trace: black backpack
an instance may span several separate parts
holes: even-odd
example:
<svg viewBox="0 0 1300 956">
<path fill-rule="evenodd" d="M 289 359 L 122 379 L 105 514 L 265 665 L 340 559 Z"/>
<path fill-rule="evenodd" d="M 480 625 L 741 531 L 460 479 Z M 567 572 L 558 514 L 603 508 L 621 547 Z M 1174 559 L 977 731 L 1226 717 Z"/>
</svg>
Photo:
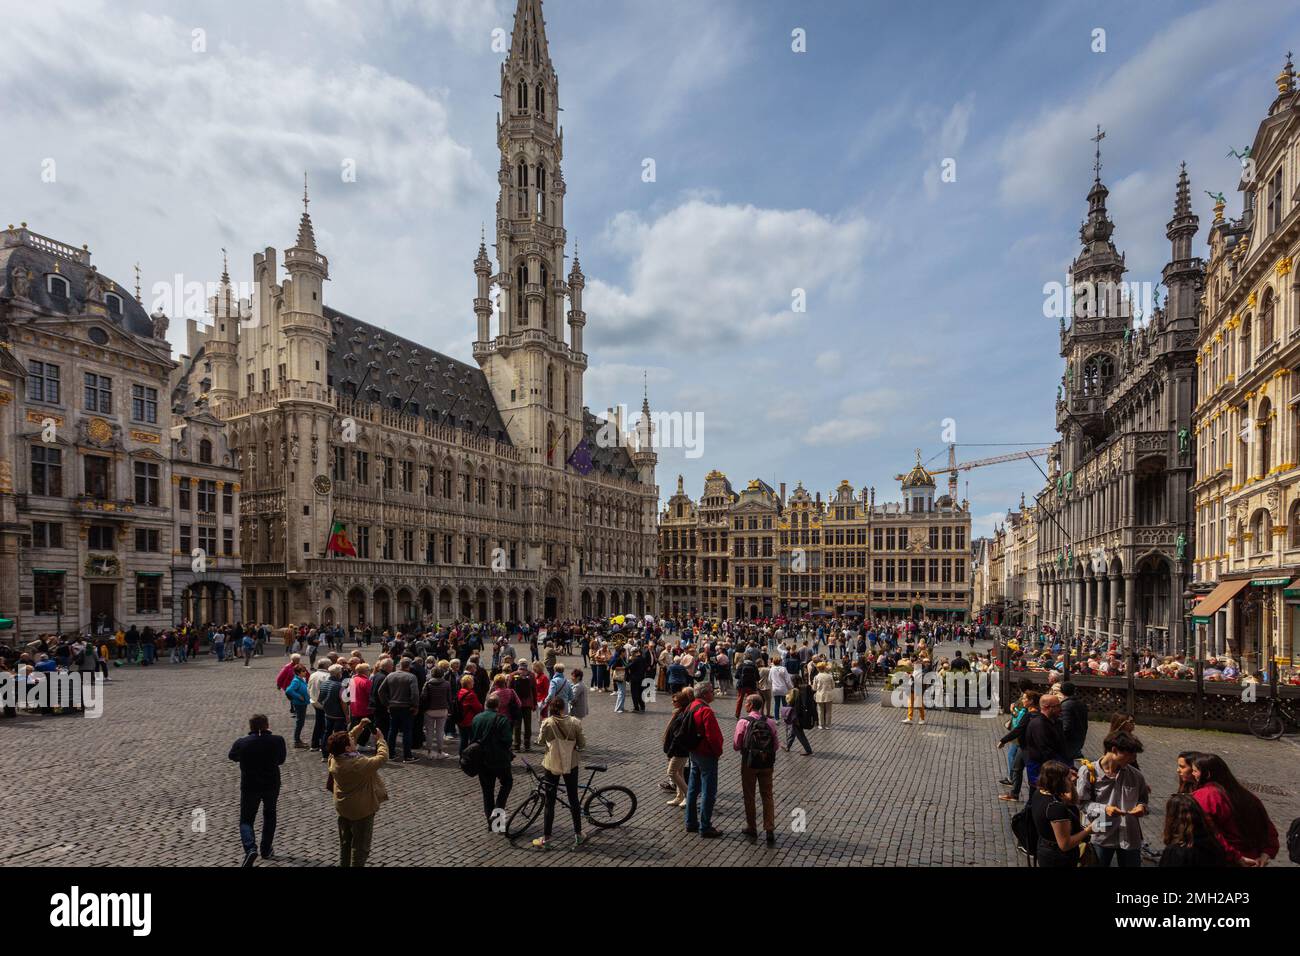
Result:
<svg viewBox="0 0 1300 956">
<path fill-rule="evenodd" d="M 698 708 L 694 702 L 690 707 L 686 708 L 678 719 L 670 735 L 666 752 L 671 755 L 684 756 L 694 751 L 704 740 L 694 719 L 694 715 Z"/>
<path fill-rule="evenodd" d="M 459 761 L 460 767 L 465 774 L 472 777 L 479 775 L 484 759 L 484 750 L 481 743 L 476 740 L 467 744 L 459 755 Z"/>
<path fill-rule="evenodd" d="M 766 716 L 750 714 L 746 716 L 747 726 L 743 737 L 742 748 L 742 766 L 755 770 L 768 770 L 774 767 L 778 743 Z"/>
<path fill-rule="evenodd" d="M 1286 844 L 1289 858 L 1291 862 L 1300 864 L 1300 816 L 1292 821 L 1287 831 Z"/>
<path fill-rule="evenodd" d="M 740 667 L 737 676 L 737 686 L 745 688 L 757 689 L 760 678 L 759 669 L 750 661 L 746 660 Z"/>
<path fill-rule="evenodd" d="M 1038 837 L 1037 829 L 1031 815 L 1028 804 L 1012 816 L 1010 823 L 1012 833 L 1018 848 L 1028 856 L 1032 858 L 1036 857 Z"/>
</svg>

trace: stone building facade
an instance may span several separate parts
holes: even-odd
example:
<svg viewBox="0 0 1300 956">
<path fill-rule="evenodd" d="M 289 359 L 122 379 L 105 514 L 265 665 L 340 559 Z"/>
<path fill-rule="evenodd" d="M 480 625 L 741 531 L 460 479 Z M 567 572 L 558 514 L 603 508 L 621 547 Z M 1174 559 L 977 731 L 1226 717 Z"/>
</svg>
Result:
<svg viewBox="0 0 1300 956">
<path fill-rule="evenodd" d="M 150 316 L 124 287 L 98 272 L 86 247 L 77 248 L 40 235 L 23 225 L 0 231 L 0 502 L 0 615 L 16 622 L 13 635 L 20 638 L 96 627 L 163 627 L 172 624 L 174 598 L 170 574 L 174 544 L 169 379 L 175 366 L 165 336 L 169 320 L 160 313 Z"/>
<path fill-rule="evenodd" d="M 411 621 L 556 619 L 658 611 L 655 456 L 648 401 L 634 429 L 616 414 L 617 428 L 604 426 L 583 404 L 584 347 L 583 274 L 576 256 L 565 278 L 564 182 L 558 91 L 539 0 L 520 0 L 500 81 L 501 112 L 497 120 L 500 165 L 494 266 L 482 241 L 473 265 L 476 280 L 474 366 L 450 358 L 325 305 L 323 289 L 330 263 L 317 245 L 306 197 L 295 243 L 285 251 L 282 278 L 274 248 L 253 256 L 254 299 L 237 302 L 224 278 L 208 343 L 212 408 L 227 425 L 229 445 L 240 461 L 243 504 L 240 517 L 245 616 L 277 624 L 314 620 L 383 626 Z M 356 547 L 356 558 L 327 552 L 332 530 L 340 525 Z M 585 441 L 592 469 L 572 456 Z"/>
<path fill-rule="evenodd" d="M 1061 318 L 1060 353 L 1067 366 L 1055 407 L 1059 439 L 1049 460 L 1049 485 L 1037 495 L 1037 574 L 1043 621 L 1070 632 L 1168 651 L 1185 648 L 1183 593 L 1190 578 L 1193 532 L 1191 491 L 1193 454 L 1189 438 L 1195 394 L 1195 360 L 1199 302 L 1203 286 L 1203 262 L 1191 253 L 1198 222 L 1191 207 L 1189 182 L 1185 168 L 1177 178 L 1173 214 L 1165 232 L 1172 249 L 1162 276 L 1168 299 L 1138 326 L 1123 281 L 1128 267 L 1114 243 L 1098 155 L 1095 178 L 1088 195 L 1088 213 L 1079 233 L 1083 247 L 1071 266 L 1070 322 Z"/>
<path fill-rule="evenodd" d="M 1197 648 L 1206 656 L 1226 654 L 1238 659 L 1244 670 L 1271 670 L 1271 659 L 1293 666 L 1300 651 L 1300 463 L 1300 290 L 1294 278 L 1300 255 L 1300 99 L 1290 58 L 1276 80 L 1277 92 L 1255 132 L 1241 183 L 1242 207 L 1240 218 L 1226 219 L 1221 195 L 1208 236 L 1209 251 L 1197 354 L 1198 398 L 1194 428 L 1196 533 L 1195 590 L 1200 598 L 1193 610 Z"/>
<path fill-rule="evenodd" d="M 707 475 L 704 493 L 696 505 L 684 491 L 682 479 L 660 518 L 661 577 L 665 586 L 664 614 L 745 620 L 777 616 L 800 617 L 814 611 L 969 619 L 971 604 L 970 513 L 966 502 L 954 502 L 955 479 L 947 495 L 936 497 L 934 477 L 918 464 L 901 479 L 903 501 L 876 504 L 874 489 L 856 490 L 845 480 L 825 498 L 798 485 L 787 495 L 784 483 L 776 490 L 757 478 L 737 495 L 725 475 L 716 470 Z"/>
</svg>

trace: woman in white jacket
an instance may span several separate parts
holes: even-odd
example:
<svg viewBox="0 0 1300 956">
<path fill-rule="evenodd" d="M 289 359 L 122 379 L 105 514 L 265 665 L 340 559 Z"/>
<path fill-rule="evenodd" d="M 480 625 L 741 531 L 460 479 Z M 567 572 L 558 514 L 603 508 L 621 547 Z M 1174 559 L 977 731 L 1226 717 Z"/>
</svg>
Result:
<svg viewBox="0 0 1300 956">
<path fill-rule="evenodd" d="M 788 670 L 784 665 L 782 658 L 778 655 L 774 660 L 769 675 L 771 686 L 773 717 L 779 721 L 781 709 L 785 704 L 786 697 L 793 688 L 793 679 Z"/>
<path fill-rule="evenodd" d="M 816 666 L 818 671 L 812 681 L 812 688 L 818 711 L 818 726 L 824 729 L 830 729 L 830 723 L 832 703 L 834 699 L 835 685 L 834 679 L 829 669 L 830 665 L 825 661 L 821 661 Z"/>
</svg>

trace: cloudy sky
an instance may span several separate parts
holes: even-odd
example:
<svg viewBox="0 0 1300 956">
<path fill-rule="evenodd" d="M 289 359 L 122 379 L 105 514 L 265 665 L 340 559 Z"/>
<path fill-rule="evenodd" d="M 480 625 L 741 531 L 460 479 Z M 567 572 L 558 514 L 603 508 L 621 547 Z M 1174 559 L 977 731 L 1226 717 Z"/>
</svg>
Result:
<svg viewBox="0 0 1300 956">
<path fill-rule="evenodd" d="M 1043 317 L 1044 283 L 1065 280 L 1091 180 L 1093 127 L 1104 126 L 1103 175 L 1132 281 L 1159 279 L 1179 162 L 1186 159 L 1203 227 L 1211 217 L 1206 188 L 1231 193 L 1240 172 L 1226 151 L 1250 143 L 1288 46 L 1300 43 L 1300 8 L 1266 0 L 887 4 L 852 0 L 547 0 L 545 10 L 565 125 L 566 222 L 587 273 L 587 405 L 598 411 L 620 401 L 638 407 L 644 371 L 655 408 L 703 415 L 703 457 L 663 449 L 658 480 L 666 498 L 680 473 L 696 496 L 709 469 L 829 492 L 842 478 L 891 500 L 916 446 L 937 463 L 943 459 L 943 421 L 953 419 L 962 461 L 1051 441 L 1054 388 L 1061 374 L 1054 319 Z M 304 170 L 310 173 L 318 245 L 331 259 L 330 305 L 468 361 L 479 225 L 494 216 L 499 62 L 492 30 L 510 27 L 516 0 L 120 0 L 5 4 L 0 56 L 4 141 L 0 154 L 0 218 L 91 250 L 100 269 L 129 287 L 139 261 L 147 300 L 157 282 L 215 280 L 226 246 L 234 279 L 248 281 L 253 251 L 292 244 Z M 1030 463 L 979 468 L 963 477 L 980 534 L 1042 480 Z M 176 352 L 183 351 L 183 322 L 172 323 Z M 806 310 L 792 309 L 794 289 L 805 290 Z M 644 160 L 654 159 L 655 182 L 643 182 Z M 806 36 L 806 53 L 792 50 L 794 30 Z"/>
</svg>

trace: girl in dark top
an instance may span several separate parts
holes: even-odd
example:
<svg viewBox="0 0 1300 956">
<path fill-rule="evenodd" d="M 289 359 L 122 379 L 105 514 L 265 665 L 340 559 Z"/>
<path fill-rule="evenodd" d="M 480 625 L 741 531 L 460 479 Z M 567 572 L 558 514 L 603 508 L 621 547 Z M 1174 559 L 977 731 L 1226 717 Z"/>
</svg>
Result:
<svg viewBox="0 0 1300 956">
<path fill-rule="evenodd" d="M 1200 806 L 1193 797 L 1185 793 L 1176 793 L 1169 798 L 1166 805 L 1163 839 L 1165 846 L 1159 862 L 1160 867 L 1219 867 L 1229 865 L 1226 856 L 1211 828 L 1210 824 Z"/>
<path fill-rule="evenodd" d="M 1037 862 L 1040 867 L 1076 867 L 1079 861 L 1079 846 L 1090 838 L 1095 822 L 1091 820 L 1086 827 L 1080 824 L 1080 812 L 1075 802 L 1075 770 L 1058 761 L 1048 761 L 1041 769 L 1030 804 L 1030 813 L 1038 833 Z"/>
</svg>

